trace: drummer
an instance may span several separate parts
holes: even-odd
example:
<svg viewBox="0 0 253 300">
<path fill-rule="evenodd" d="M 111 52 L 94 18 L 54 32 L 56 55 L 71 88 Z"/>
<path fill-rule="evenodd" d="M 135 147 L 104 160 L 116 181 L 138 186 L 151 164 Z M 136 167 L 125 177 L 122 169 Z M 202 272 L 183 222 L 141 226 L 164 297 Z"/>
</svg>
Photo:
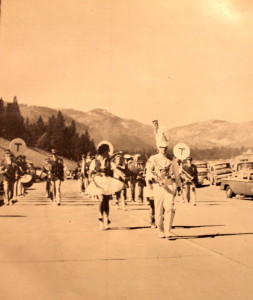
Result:
<svg viewBox="0 0 253 300">
<path fill-rule="evenodd" d="M 16 180 L 18 180 L 20 173 L 19 169 L 16 163 L 14 163 L 14 156 L 10 151 L 6 150 L 3 165 L 2 163 L 0 171 L 4 178 L 3 184 L 4 188 L 4 204 L 6 205 L 10 205 L 12 204 L 12 200 L 14 189 L 14 185 Z"/>
<path fill-rule="evenodd" d="M 26 160 L 26 156 L 22 155 L 21 155 L 17 157 L 16 158 L 15 163 L 16 163 L 19 169 L 21 177 L 22 176 L 26 174 L 27 174 L 27 170 L 28 168 Z M 16 200 L 17 197 L 21 197 L 21 198 L 25 196 L 25 188 L 22 182 L 21 178 L 20 178 L 15 182 L 14 189 L 14 194 L 13 198 Z"/>
</svg>

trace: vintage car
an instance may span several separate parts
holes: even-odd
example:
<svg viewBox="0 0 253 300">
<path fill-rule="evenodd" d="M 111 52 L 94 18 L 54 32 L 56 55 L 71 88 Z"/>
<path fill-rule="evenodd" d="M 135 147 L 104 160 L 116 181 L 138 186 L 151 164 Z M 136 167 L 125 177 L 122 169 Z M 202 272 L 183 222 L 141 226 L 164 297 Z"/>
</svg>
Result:
<svg viewBox="0 0 253 300">
<path fill-rule="evenodd" d="M 208 163 L 206 162 L 194 162 L 195 166 L 196 165 L 198 173 L 198 186 L 207 185 L 205 184 L 210 184 L 209 177 Z"/>
<path fill-rule="evenodd" d="M 234 163 L 233 168 L 234 171 L 237 172 L 249 170 L 253 170 L 253 162 L 252 160 L 248 161 L 244 160 L 245 161 L 241 161 Z"/>
<path fill-rule="evenodd" d="M 249 196 L 253 196 L 253 171 L 243 171 L 236 174 L 229 178 L 225 178 L 221 180 L 221 184 L 220 187 L 221 189 L 226 191 L 226 197 L 231 198 L 237 194 L 242 195 Z"/>
<path fill-rule="evenodd" d="M 222 179 L 225 178 L 232 176 L 232 170 L 231 166 L 229 162 L 225 162 L 220 161 L 216 162 L 210 162 L 209 165 L 209 177 L 210 183 L 216 185 L 220 184 Z"/>
</svg>

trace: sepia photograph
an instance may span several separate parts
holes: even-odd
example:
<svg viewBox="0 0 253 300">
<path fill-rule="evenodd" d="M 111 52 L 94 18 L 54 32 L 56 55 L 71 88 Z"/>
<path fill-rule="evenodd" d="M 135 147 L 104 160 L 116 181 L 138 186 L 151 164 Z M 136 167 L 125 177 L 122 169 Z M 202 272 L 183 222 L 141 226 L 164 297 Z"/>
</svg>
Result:
<svg viewBox="0 0 253 300">
<path fill-rule="evenodd" d="M 247 0 L 12 0 L 0 0 L 0 276 L 2 300 L 187 300 L 252 300 L 253 291 L 253 0 Z"/>
</svg>

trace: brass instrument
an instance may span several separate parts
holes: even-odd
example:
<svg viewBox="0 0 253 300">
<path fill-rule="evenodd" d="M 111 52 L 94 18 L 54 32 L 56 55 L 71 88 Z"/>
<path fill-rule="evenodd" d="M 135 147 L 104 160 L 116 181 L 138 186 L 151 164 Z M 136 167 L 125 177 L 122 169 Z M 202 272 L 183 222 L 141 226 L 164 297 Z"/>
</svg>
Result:
<svg viewBox="0 0 253 300">
<path fill-rule="evenodd" d="M 184 174 L 186 182 L 190 182 L 193 181 L 194 177 L 192 176 L 187 172 L 183 169 L 182 170 L 183 175 Z"/>
</svg>

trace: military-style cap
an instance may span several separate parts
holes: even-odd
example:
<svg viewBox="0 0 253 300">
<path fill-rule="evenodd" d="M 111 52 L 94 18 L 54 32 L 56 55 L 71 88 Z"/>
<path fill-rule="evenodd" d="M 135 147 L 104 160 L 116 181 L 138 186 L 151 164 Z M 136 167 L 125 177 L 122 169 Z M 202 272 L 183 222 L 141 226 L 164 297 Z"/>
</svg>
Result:
<svg viewBox="0 0 253 300">
<path fill-rule="evenodd" d="M 157 148 L 167 148 L 168 146 L 167 142 L 163 141 L 159 141 L 157 144 Z"/>
</svg>

